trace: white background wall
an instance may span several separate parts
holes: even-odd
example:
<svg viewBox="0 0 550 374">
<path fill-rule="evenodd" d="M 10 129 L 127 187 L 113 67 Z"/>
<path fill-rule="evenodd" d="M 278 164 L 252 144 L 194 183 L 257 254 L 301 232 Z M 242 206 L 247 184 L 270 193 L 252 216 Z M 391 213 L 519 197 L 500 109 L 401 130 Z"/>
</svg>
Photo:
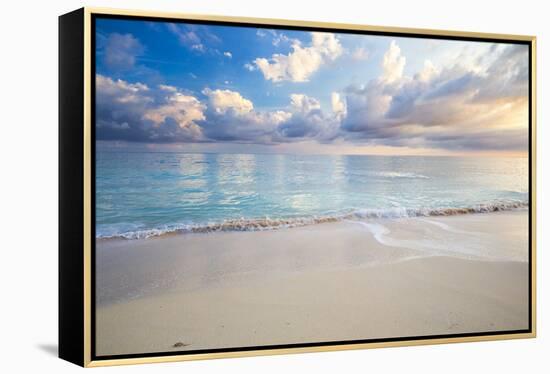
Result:
<svg viewBox="0 0 550 374">
<path fill-rule="evenodd" d="M 372 1 L 348 0 L 307 2 L 303 0 L 251 1 L 241 0 L 222 1 L 206 0 L 123 0 L 115 1 L 97 0 L 86 3 L 77 0 L 35 1 L 4 1 L 2 8 L 0 27 L 0 86 L 1 94 L 0 117 L 0 342 L 0 370 L 7 373 L 51 371 L 61 373 L 75 371 L 77 367 L 56 358 L 57 328 L 57 16 L 85 5 L 195 13 L 311 20 L 366 24 L 538 35 L 538 41 L 538 193 L 538 235 L 539 337 L 534 340 L 492 342 L 279 356 L 95 369 L 99 372 L 112 371 L 131 372 L 246 373 L 316 372 L 321 373 L 348 372 L 448 373 L 481 372 L 515 373 L 522 372 L 550 372 L 550 310 L 548 288 L 550 272 L 545 251 L 548 246 L 548 199 L 543 193 L 548 181 L 548 174 L 541 169 L 550 167 L 550 153 L 544 143 L 550 142 L 546 119 L 548 98 L 549 30 L 547 15 L 542 1 L 496 1 L 386 0 Z"/>
</svg>

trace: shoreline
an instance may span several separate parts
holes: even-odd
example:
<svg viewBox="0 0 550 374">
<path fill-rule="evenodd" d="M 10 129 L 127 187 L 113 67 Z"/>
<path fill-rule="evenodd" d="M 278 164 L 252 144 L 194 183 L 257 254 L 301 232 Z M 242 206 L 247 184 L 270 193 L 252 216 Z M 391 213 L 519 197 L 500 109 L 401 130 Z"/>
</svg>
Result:
<svg viewBox="0 0 550 374">
<path fill-rule="evenodd" d="M 307 217 L 269 218 L 252 218 L 228 219 L 218 222 L 198 224 L 186 224 L 167 226 L 160 228 L 152 228 L 109 235 L 97 236 L 95 241 L 118 240 L 138 240 L 182 234 L 195 234 L 225 232 L 237 232 L 266 231 L 304 227 L 318 224 L 338 222 L 349 220 L 396 219 L 442 217 L 456 216 L 474 214 L 483 214 L 505 212 L 513 212 L 529 210 L 529 202 L 508 202 L 504 203 L 481 204 L 473 206 L 458 208 L 436 208 L 422 209 L 400 208 L 376 209 L 361 209 L 346 213 L 335 214 L 315 215 Z"/>
<path fill-rule="evenodd" d="M 526 329 L 528 321 L 528 211 L 509 211 L 484 214 L 336 222 L 281 230 L 175 235 L 150 239 L 99 241 L 96 252 L 97 270 L 96 306 L 97 332 L 96 348 L 98 355 L 204 349 L 227 347 L 409 336 Z M 172 347 L 179 342 L 185 346 Z"/>
</svg>

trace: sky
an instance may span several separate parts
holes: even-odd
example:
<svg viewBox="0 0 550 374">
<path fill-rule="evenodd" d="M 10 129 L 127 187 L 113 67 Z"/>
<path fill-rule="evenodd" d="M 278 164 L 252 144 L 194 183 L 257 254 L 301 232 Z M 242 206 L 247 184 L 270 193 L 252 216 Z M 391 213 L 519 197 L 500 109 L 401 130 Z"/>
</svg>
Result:
<svg viewBox="0 0 550 374">
<path fill-rule="evenodd" d="M 301 31 L 277 29 L 111 19 L 96 19 L 96 139 L 100 149 L 199 152 L 433 155 L 526 155 L 528 151 L 528 96 L 529 68 L 528 45 Z"/>
</svg>

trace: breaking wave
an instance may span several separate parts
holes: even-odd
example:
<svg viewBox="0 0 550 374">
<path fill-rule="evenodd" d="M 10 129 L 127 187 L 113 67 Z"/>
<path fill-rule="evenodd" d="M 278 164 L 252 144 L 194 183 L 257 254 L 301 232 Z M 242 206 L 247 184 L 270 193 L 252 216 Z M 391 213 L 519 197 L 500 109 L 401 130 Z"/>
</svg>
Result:
<svg viewBox="0 0 550 374">
<path fill-rule="evenodd" d="M 354 219 L 386 219 L 441 216 L 450 216 L 526 209 L 530 205 L 526 202 L 495 202 L 497 203 L 480 204 L 467 207 L 460 207 L 424 208 L 420 209 L 406 208 L 371 209 L 360 209 L 344 213 L 305 217 L 281 218 L 261 218 L 249 219 L 243 218 L 203 224 L 174 224 L 152 229 L 136 229 L 117 232 L 98 232 L 95 238 L 100 239 L 120 238 L 125 239 L 143 239 L 178 233 L 205 233 L 239 231 L 257 231 L 274 230 L 284 228 L 289 228 Z"/>
</svg>

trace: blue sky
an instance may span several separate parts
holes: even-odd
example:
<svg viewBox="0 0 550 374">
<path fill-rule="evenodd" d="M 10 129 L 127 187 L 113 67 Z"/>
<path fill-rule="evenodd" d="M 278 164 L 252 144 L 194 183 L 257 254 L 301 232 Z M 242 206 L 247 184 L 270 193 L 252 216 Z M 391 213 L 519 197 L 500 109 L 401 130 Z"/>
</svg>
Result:
<svg viewBox="0 0 550 374">
<path fill-rule="evenodd" d="M 108 19 L 96 19 L 96 133 L 100 146 L 181 151 L 354 153 L 395 154 L 521 154 L 527 152 L 528 100 L 528 46 L 350 34 L 319 33 L 274 29 Z"/>
</svg>

